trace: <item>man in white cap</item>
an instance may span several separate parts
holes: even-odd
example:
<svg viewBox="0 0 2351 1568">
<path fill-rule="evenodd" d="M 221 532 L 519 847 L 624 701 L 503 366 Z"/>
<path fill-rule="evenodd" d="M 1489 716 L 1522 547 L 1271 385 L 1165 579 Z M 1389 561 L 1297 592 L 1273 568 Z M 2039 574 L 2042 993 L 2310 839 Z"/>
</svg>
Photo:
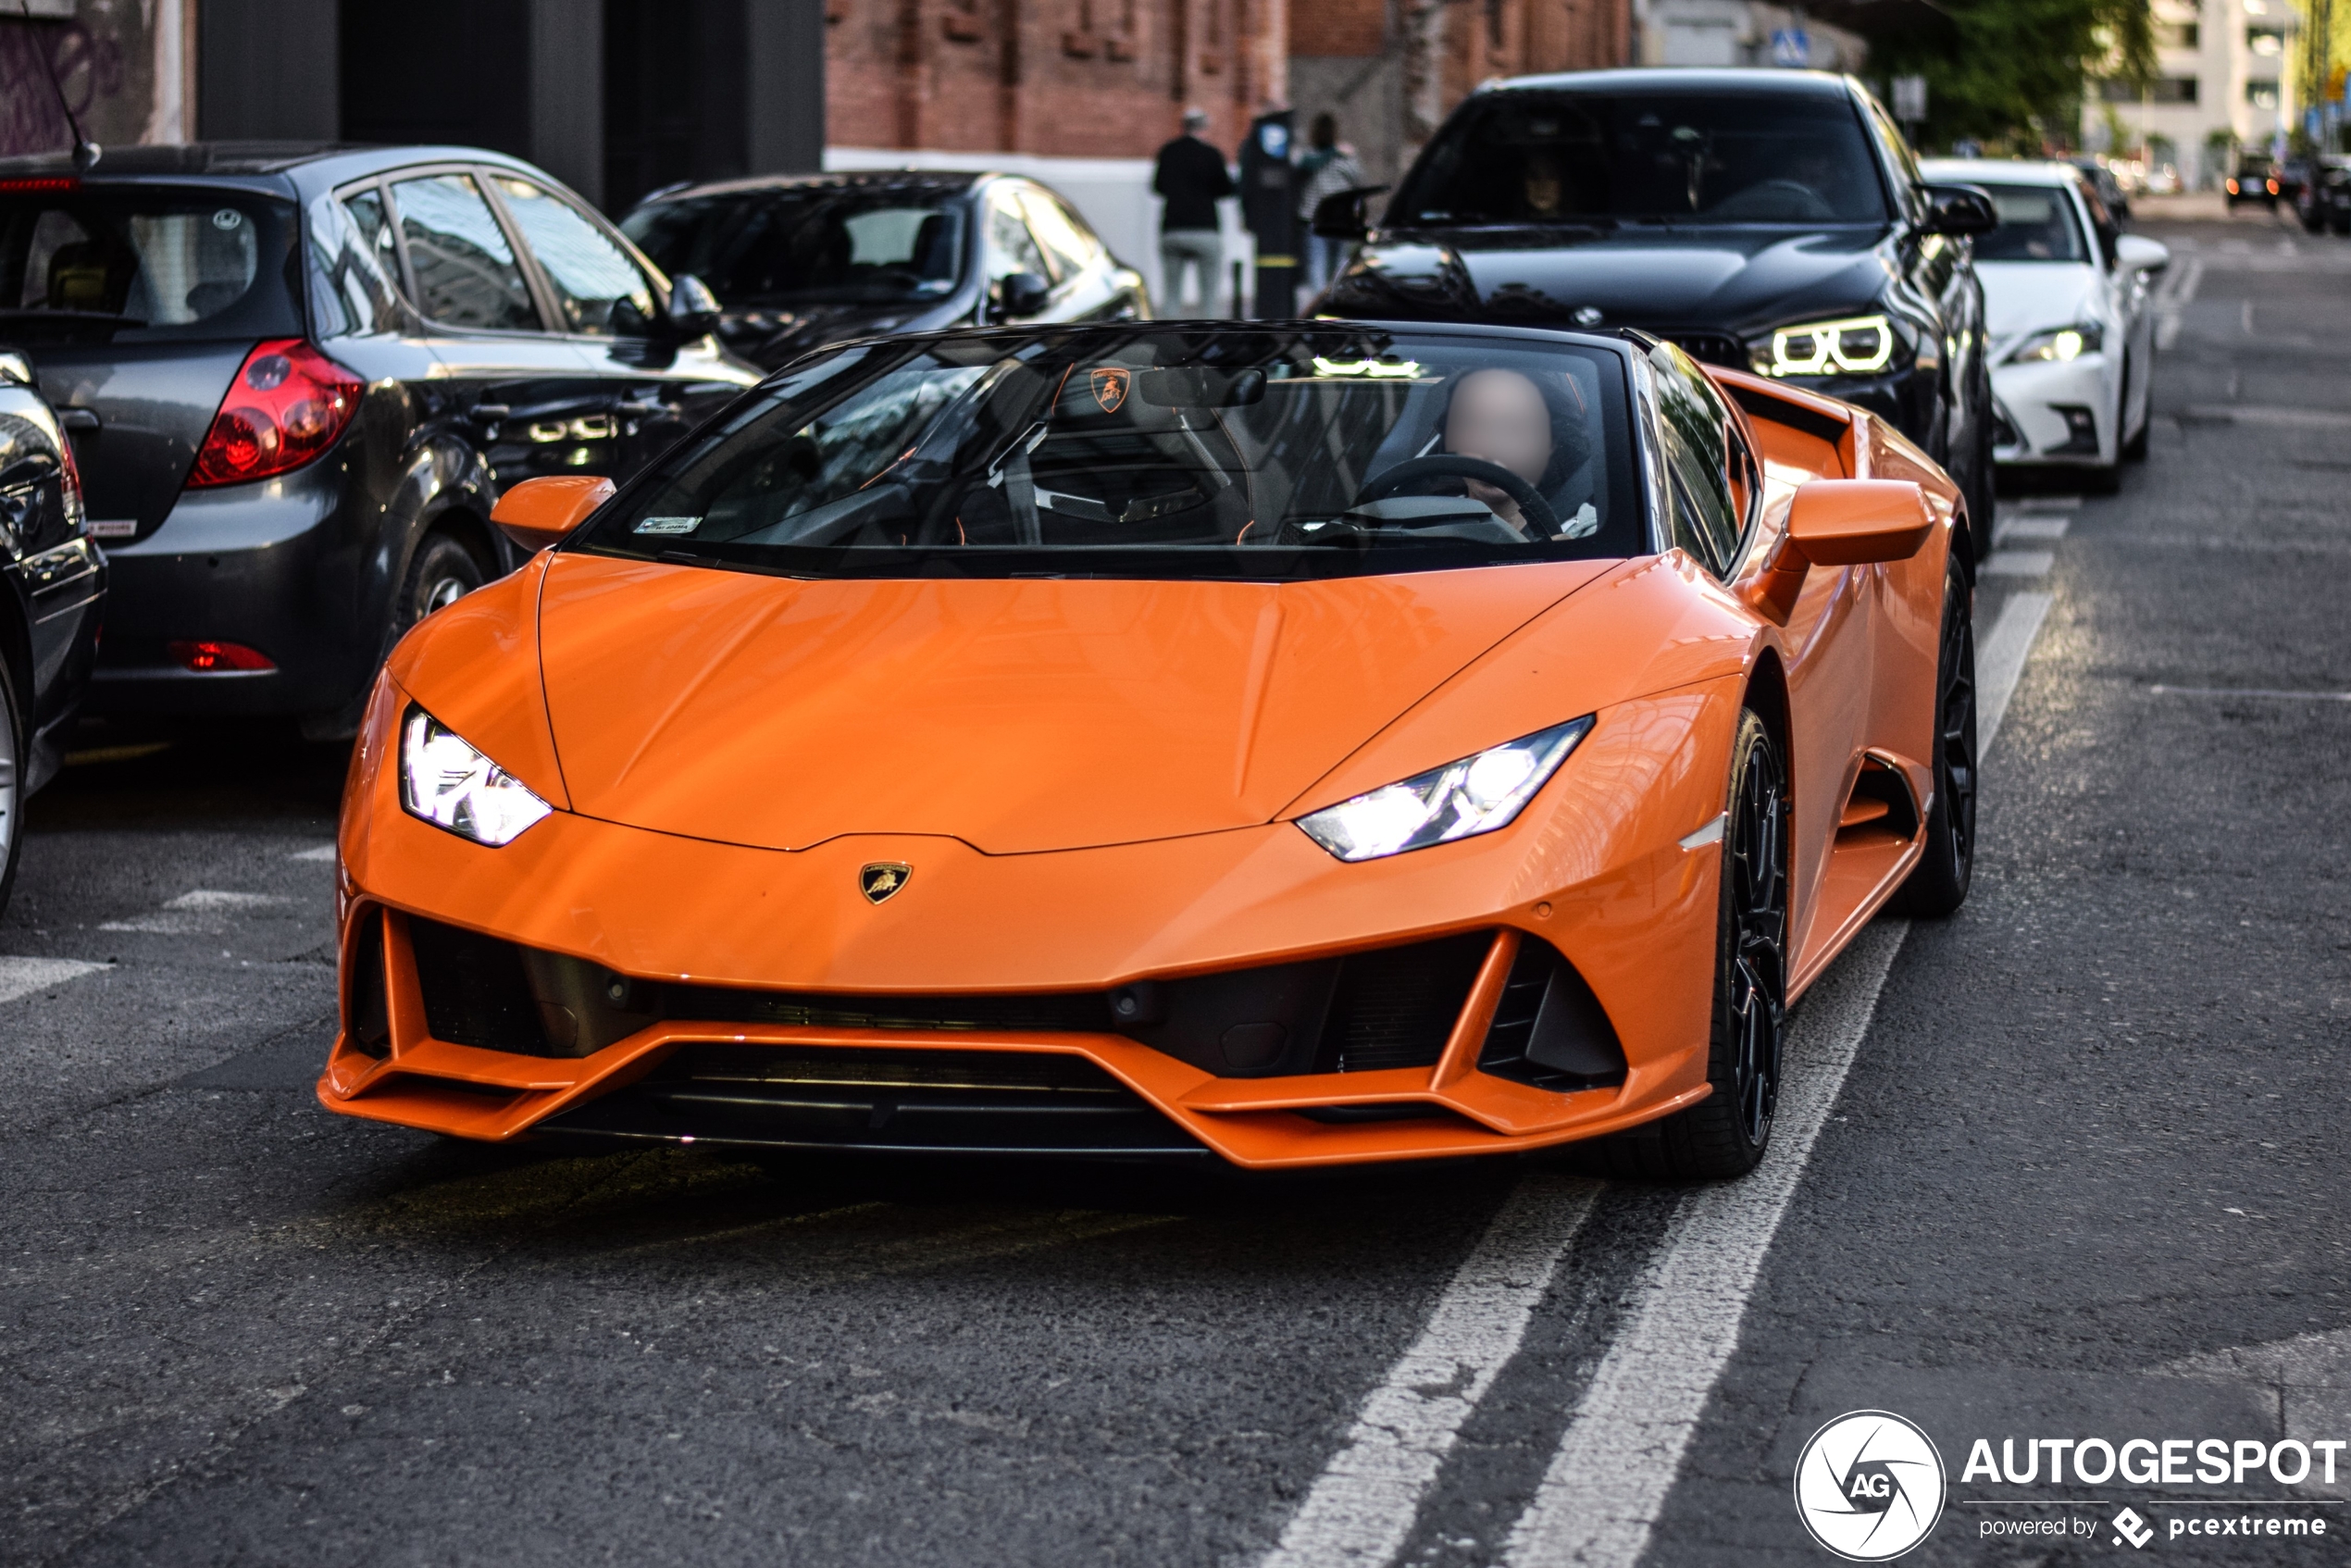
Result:
<svg viewBox="0 0 2351 1568">
<path fill-rule="evenodd" d="M 1217 296 L 1222 251 L 1216 202 L 1236 193 L 1224 156 L 1201 135 L 1210 123 L 1207 113 L 1195 106 L 1183 114 L 1183 134 L 1163 145 L 1158 154 L 1152 190 L 1164 199 L 1161 241 L 1164 305 L 1176 315 L 1186 293 L 1184 275 L 1188 266 L 1197 268 L 1200 315 L 1212 313 Z"/>
</svg>

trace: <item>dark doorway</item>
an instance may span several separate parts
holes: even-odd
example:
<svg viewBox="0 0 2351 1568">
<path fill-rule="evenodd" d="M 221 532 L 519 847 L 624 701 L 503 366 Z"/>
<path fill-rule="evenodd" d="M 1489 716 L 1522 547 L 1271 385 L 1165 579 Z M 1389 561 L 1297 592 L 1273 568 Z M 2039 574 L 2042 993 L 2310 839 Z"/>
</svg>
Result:
<svg viewBox="0 0 2351 1568">
<path fill-rule="evenodd" d="M 388 143 L 457 143 L 528 156 L 530 150 L 529 0 L 411 0 L 395 6 L 378 0 L 340 0 L 341 133 L 349 141 Z"/>
<path fill-rule="evenodd" d="M 621 215 L 646 193 L 680 180 L 732 178 L 748 172 L 749 41 L 745 0 L 605 0 L 604 200 L 607 210 Z"/>
</svg>

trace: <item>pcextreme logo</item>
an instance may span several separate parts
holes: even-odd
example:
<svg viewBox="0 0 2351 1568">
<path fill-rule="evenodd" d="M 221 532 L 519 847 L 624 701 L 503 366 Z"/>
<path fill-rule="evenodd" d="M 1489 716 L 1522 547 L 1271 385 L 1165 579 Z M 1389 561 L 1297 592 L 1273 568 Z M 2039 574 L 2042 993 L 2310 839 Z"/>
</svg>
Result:
<svg viewBox="0 0 2351 1568">
<path fill-rule="evenodd" d="M 1932 1531 L 1945 1506 L 1947 1481 L 1939 1453 L 1924 1431 L 1902 1416 L 1880 1410 L 1849 1412 L 1824 1425 L 1809 1439 L 1797 1463 L 1793 1488 L 1798 1515 L 1815 1540 L 1827 1550 L 1850 1562 L 1884 1562 L 1907 1553 Z"/>
</svg>

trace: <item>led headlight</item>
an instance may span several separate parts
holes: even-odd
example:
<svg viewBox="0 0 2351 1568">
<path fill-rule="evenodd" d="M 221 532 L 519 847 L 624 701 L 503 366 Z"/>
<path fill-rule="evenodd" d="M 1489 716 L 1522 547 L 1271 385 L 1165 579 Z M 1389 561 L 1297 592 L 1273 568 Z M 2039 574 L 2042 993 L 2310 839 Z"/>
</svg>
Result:
<svg viewBox="0 0 2351 1568">
<path fill-rule="evenodd" d="M 1773 332 L 1768 351 L 1754 355 L 1755 368 L 1760 373 L 1780 377 L 1868 373 L 1885 369 L 1892 361 L 1897 340 L 1891 321 L 1884 314 L 1784 327 Z"/>
<path fill-rule="evenodd" d="M 2071 362 L 2085 353 L 2098 352 L 2102 347 L 2102 330 L 2097 324 L 2077 324 L 2070 327 L 2045 330 L 2032 335 L 2007 356 L 2007 363 L 2015 364 L 2058 362 Z"/>
<path fill-rule="evenodd" d="M 1563 761 L 1594 723 L 1589 716 L 1535 733 L 1299 818 L 1299 826 L 1320 845 L 1343 862 L 1361 862 L 1495 830 L 1508 825 Z"/>
<path fill-rule="evenodd" d="M 421 708 L 411 705 L 404 721 L 400 760 L 403 805 L 414 815 L 476 842 L 493 847 L 507 844 L 551 812 L 549 804 Z"/>
</svg>

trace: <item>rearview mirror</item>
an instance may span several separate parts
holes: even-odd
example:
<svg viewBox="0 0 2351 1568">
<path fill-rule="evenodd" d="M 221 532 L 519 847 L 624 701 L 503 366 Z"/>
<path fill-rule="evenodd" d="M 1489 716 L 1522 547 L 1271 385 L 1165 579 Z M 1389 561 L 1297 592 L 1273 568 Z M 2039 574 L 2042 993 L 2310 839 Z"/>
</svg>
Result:
<svg viewBox="0 0 2351 1568">
<path fill-rule="evenodd" d="M 1997 212 L 1987 193 L 1976 187 L 1961 185 L 1930 185 L 1922 188 L 1929 203 L 1926 231 L 1956 237 L 1968 237 L 1989 232 L 2000 226 Z"/>
<path fill-rule="evenodd" d="M 1368 232 L 1369 223 L 1365 209 L 1369 198 L 1388 189 L 1386 184 L 1350 188 L 1325 197 L 1316 205 L 1310 220 L 1310 231 L 1317 237 L 1362 242 Z"/>
<path fill-rule="evenodd" d="M 699 339 L 714 331 L 720 324 L 721 305 L 715 294 L 703 281 L 693 274 L 684 274 L 673 279 L 667 310 L 668 321 L 682 340 Z"/>
<path fill-rule="evenodd" d="M 491 520 L 516 544 L 531 554 L 562 541 L 587 516 L 613 496 L 616 488 L 609 478 L 579 475 L 558 475 L 526 479 L 505 492 L 493 507 Z"/>
<path fill-rule="evenodd" d="M 998 320 L 1034 316 L 1046 308 L 1051 293 L 1051 283 L 1041 275 L 1025 271 L 1013 273 L 1000 279 L 990 289 Z"/>
<path fill-rule="evenodd" d="M 1750 602 L 1758 612 L 1785 626 L 1810 567 L 1838 566 L 1907 560 L 1922 548 L 1937 522 L 1922 487 L 1913 481 L 1868 479 L 1814 479 L 1798 488 L 1791 503 L 1784 539 L 1748 591 Z"/>
<path fill-rule="evenodd" d="M 2117 259 L 2121 265 L 2149 275 L 2158 273 L 2167 268 L 2171 256 L 2169 247 L 2158 242 L 2136 234 L 2123 234 L 2116 242 Z"/>
</svg>

